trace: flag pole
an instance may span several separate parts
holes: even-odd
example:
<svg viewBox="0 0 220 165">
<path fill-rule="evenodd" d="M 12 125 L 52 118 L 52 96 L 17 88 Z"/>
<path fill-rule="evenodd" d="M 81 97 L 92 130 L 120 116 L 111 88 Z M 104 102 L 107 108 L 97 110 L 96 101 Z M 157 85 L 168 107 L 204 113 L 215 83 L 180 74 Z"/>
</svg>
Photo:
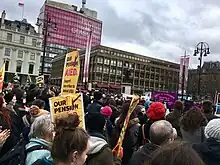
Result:
<svg viewBox="0 0 220 165">
<path fill-rule="evenodd" d="M 22 7 L 22 21 L 24 17 L 24 4 Z"/>
<path fill-rule="evenodd" d="M 24 15 L 24 3 L 20 2 L 19 4 L 18 2 L 18 6 L 22 8 L 21 14 L 21 18 L 23 21 Z"/>
</svg>

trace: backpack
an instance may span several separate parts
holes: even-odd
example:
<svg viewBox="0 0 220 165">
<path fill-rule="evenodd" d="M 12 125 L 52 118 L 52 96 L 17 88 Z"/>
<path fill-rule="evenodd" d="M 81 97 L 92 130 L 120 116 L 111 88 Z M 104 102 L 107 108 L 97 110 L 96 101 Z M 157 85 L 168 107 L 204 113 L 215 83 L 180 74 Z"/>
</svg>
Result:
<svg viewBox="0 0 220 165">
<path fill-rule="evenodd" d="M 37 150 L 49 149 L 44 146 L 40 145 L 31 147 L 30 148 L 26 150 L 25 147 L 27 143 L 28 145 L 28 141 L 27 141 L 23 139 L 19 142 L 19 143 L 4 155 L 0 160 L 0 165 L 25 165 L 25 164 L 27 153 Z"/>
</svg>

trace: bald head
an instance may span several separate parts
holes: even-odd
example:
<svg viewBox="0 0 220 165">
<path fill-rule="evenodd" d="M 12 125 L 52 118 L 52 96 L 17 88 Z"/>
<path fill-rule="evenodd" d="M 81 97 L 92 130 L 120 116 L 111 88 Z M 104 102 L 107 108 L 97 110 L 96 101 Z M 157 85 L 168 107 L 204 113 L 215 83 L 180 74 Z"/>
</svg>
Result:
<svg viewBox="0 0 220 165">
<path fill-rule="evenodd" d="M 149 135 L 150 133 L 150 141 L 155 144 L 160 145 L 161 145 L 167 142 L 168 140 L 169 142 L 169 139 L 173 137 L 173 128 L 172 126 L 168 121 L 164 120 L 160 120 L 155 122 L 151 125 Z"/>
</svg>

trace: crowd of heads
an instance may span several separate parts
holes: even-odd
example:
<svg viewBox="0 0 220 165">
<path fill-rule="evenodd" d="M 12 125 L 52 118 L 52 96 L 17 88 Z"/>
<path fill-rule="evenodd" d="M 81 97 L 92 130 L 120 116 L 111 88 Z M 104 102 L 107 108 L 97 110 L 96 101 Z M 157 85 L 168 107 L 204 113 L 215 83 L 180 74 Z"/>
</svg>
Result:
<svg viewBox="0 0 220 165">
<path fill-rule="evenodd" d="M 105 93 L 99 91 L 91 92 L 83 92 L 85 123 L 85 128 L 78 127 L 81 122 L 77 113 L 73 112 L 66 113 L 62 118 L 57 118 L 53 124 L 50 115 L 49 97 L 59 96 L 59 90 L 53 87 L 40 88 L 31 84 L 29 87 L 23 88 L 16 86 L 11 90 L 4 90 L 4 94 L 0 95 L 0 125 L 2 130 L 7 130 L 0 133 L 0 137 L 4 137 L 4 141 L 0 139 L 0 150 L 2 154 L 6 154 L 21 139 L 21 133 L 24 139 L 28 139 L 27 148 L 34 144 L 37 141 L 45 145 L 49 148 L 44 152 L 50 155 L 52 161 L 55 165 L 68 164 L 73 164 L 82 165 L 87 161 L 93 164 L 108 164 L 107 161 L 116 163 L 116 158 L 120 160 L 120 164 L 125 165 L 137 164 L 154 165 L 163 165 L 167 164 L 172 165 L 191 165 L 195 164 L 200 165 L 204 165 L 211 160 L 203 155 L 202 146 L 215 143 L 220 145 L 220 119 L 214 115 L 214 109 L 212 101 L 203 101 L 200 109 L 196 106 L 189 106 L 178 100 L 174 103 L 172 109 L 167 109 L 163 102 L 151 101 L 140 99 L 138 104 L 130 116 L 122 146 L 123 148 L 123 155 L 118 156 L 113 153 L 125 121 L 128 117 L 129 108 L 132 100 L 128 98 L 123 98 L 121 94 L 116 95 Z M 28 152 L 26 162 L 29 165 L 35 161 L 34 156 Z M 220 161 L 218 155 L 212 159 Z M 45 155 L 45 159 L 50 160 Z M 143 158 L 139 155 L 145 155 Z"/>
</svg>

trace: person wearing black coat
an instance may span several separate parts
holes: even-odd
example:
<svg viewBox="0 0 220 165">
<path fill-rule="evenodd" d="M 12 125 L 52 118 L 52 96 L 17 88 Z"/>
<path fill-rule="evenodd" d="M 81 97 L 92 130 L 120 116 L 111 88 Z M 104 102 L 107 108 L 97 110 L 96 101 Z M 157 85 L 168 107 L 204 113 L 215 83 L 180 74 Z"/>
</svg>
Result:
<svg viewBox="0 0 220 165">
<path fill-rule="evenodd" d="M 175 102 L 174 107 L 173 105 L 174 110 L 166 116 L 166 120 L 170 122 L 172 125 L 177 131 L 178 136 L 181 138 L 182 138 L 182 135 L 180 129 L 180 121 L 182 116 L 183 108 L 184 107 L 182 102 L 178 100 L 178 101 Z"/>
<path fill-rule="evenodd" d="M 208 101 L 204 101 L 202 105 L 202 109 L 204 113 L 205 118 L 206 116 L 207 121 L 211 121 L 210 120 L 218 118 L 218 117 L 213 114 L 213 106 L 212 102 L 207 100 Z"/>
<path fill-rule="evenodd" d="M 151 125 L 149 133 L 150 135 L 150 142 L 142 146 L 138 151 L 133 154 L 131 159 L 130 160 L 128 165 L 145 165 L 143 164 L 147 161 L 151 161 L 152 157 L 152 153 L 156 150 L 162 145 L 173 140 L 174 140 L 174 133 L 172 125 L 167 121 L 163 120 L 162 120 L 155 122 Z"/>
<path fill-rule="evenodd" d="M 102 93 L 100 92 L 95 92 L 94 95 L 94 99 L 93 103 L 89 105 L 88 109 L 88 113 L 96 113 L 100 112 L 100 111 L 102 107 L 103 106 L 101 101 L 102 97 Z"/>
<path fill-rule="evenodd" d="M 135 111 L 134 110 L 132 114 L 131 114 L 128 126 L 126 130 L 125 136 L 124 138 L 122 148 L 123 146 L 123 152 L 122 165 L 127 165 L 134 151 L 136 151 L 137 147 L 137 145 L 140 123 L 139 125 L 139 120 Z M 112 137 L 110 141 L 110 143 L 113 149 L 116 146 L 117 142 L 118 139 L 123 126 L 123 124 L 127 115 L 128 109 L 129 111 L 130 102 L 126 102 L 123 106 L 123 110 L 121 115 L 117 123 L 116 124 L 116 128 L 113 132 Z"/>
<path fill-rule="evenodd" d="M 219 165 L 220 163 L 220 125 L 220 119 L 214 119 L 210 121 L 205 128 L 205 129 L 204 133 L 207 139 L 206 141 L 202 143 L 194 144 L 193 145 L 194 150 L 198 153 L 200 157 L 204 162 L 207 165 Z"/>
<path fill-rule="evenodd" d="M 19 118 L 20 117 L 16 116 L 15 112 L 14 112 L 10 110 L 6 107 L 6 103 L 3 97 L 1 95 L 0 100 L 0 126 L 2 127 L 2 131 L 3 130 L 7 129 L 10 130 L 10 135 L 9 137 L 4 144 L 1 149 L 0 153 L 0 157 L 4 155 L 5 154 L 19 142 L 20 138 L 21 129 L 20 128 L 20 124 L 18 120 Z"/>
</svg>

